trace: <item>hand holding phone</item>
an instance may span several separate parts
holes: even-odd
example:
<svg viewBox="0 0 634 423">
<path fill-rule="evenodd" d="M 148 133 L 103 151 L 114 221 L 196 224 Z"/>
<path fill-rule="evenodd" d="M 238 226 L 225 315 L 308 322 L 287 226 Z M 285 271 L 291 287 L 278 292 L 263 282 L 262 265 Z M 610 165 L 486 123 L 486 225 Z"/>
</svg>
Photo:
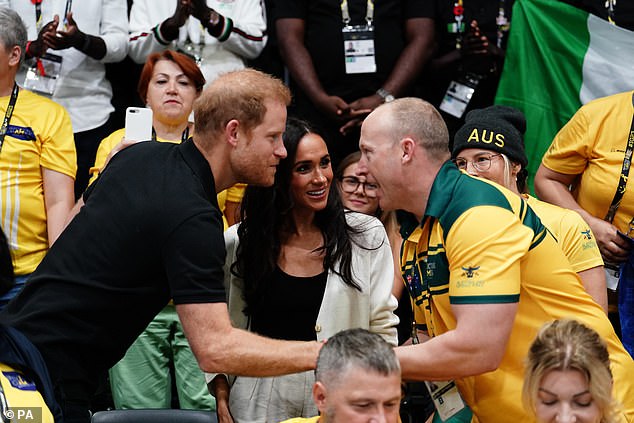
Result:
<svg viewBox="0 0 634 423">
<path fill-rule="evenodd" d="M 129 107 L 126 109 L 125 128 L 125 140 L 136 142 L 143 141 L 148 141 L 152 139 L 152 110 L 148 108 L 134 107 Z"/>
</svg>

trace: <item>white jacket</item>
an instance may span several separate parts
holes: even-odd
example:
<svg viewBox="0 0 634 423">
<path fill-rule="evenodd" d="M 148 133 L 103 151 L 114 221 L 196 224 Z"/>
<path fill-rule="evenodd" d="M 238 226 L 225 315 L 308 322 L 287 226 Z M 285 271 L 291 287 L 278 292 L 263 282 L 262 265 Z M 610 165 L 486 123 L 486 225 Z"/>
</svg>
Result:
<svg viewBox="0 0 634 423">
<path fill-rule="evenodd" d="M 352 271 L 354 279 L 361 287 L 361 291 L 349 286 L 335 272 L 329 271 L 324 295 L 315 325 L 316 336 L 317 340 L 324 340 L 342 330 L 353 328 L 362 328 L 378 334 L 393 345 L 397 346 L 397 331 L 398 317 L 393 313 L 397 306 L 397 301 L 391 294 L 394 278 L 392 253 L 385 229 L 379 220 L 370 216 L 353 212 L 346 213 L 348 223 L 354 228 L 361 229 L 361 234 L 355 235 L 357 243 L 352 241 Z M 234 327 L 248 329 L 248 318 L 243 312 L 245 305 L 243 297 L 243 281 L 231 273 L 230 266 L 236 259 L 236 253 L 239 242 L 237 232 L 238 225 L 234 225 L 225 232 L 225 242 L 227 253 L 224 271 L 229 313 Z"/>
<path fill-rule="evenodd" d="M 204 43 L 201 52 L 202 60 L 200 66 L 208 84 L 221 73 L 244 68 L 244 59 L 258 57 L 266 42 L 266 18 L 262 0 L 207 0 L 208 5 L 225 18 L 225 26 L 220 36 L 216 39 L 204 29 L 199 20 L 191 16 L 181 28 L 178 39 L 171 42 L 165 43 L 158 39 L 156 33 L 160 24 L 174 13 L 178 0 L 134 0 L 130 14 L 130 43 L 129 56 L 136 62 L 142 64 L 150 54 L 168 49 L 177 50 L 189 40 L 195 44 Z"/>
<path fill-rule="evenodd" d="M 74 48 L 56 51 L 50 49 L 49 53 L 60 55 L 63 59 L 61 73 L 52 99 L 66 108 L 70 115 L 74 133 L 96 128 L 104 124 L 114 109 L 111 104 L 112 88 L 105 75 L 105 63 L 112 63 L 122 61 L 127 53 L 128 41 L 127 4 L 125 0 L 74 0 L 72 4 L 73 18 L 82 32 L 102 38 L 106 46 L 106 55 L 100 60 L 93 59 Z M 35 5 L 29 0 L 0 0 L 0 5 L 13 9 L 20 15 L 27 28 L 29 40 L 35 40 L 38 34 L 35 16 Z M 41 26 L 52 20 L 55 14 L 60 16 L 60 30 L 62 24 L 66 0 L 50 0 L 41 2 L 42 9 Z M 24 81 L 24 72 L 17 75 L 17 80 L 21 85 Z"/>
</svg>

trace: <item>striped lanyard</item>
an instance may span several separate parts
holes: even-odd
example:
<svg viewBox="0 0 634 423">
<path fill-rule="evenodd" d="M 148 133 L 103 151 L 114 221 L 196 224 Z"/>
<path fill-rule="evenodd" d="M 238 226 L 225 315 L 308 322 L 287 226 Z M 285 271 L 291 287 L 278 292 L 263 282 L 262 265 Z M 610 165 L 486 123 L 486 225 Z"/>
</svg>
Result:
<svg viewBox="0 0 634 423">
<path fill-rule="evenodd" d="M 504 35 L 509 29 L 509 21 L 505 14 L 505 0 L 499 0 L 498 15 L 496 19 L 497 33 L 497 47 L 502 49 L 502 43 Z"/>
<path fill-rule="evenodd" d="M 42 6 L 41 4 L 43 0 L 32 0 L 35 7 L 35 11 L 36 27 L 38 34 L 41 30 L 42 26 Z M 64 16 L 63 17 L 64 24 L 66 24 L 67 15 L 71 12 L 72 6 L 72 0 L 66 0 Z"/>
<path fill-rule="evenodd" d="M 373 23 L 374 13 L 374 0 L 367 0 L 366 11 L 366 15 L 365 19 L 368 27 L 372 27 Z M 348 4 L 348 0 L 341 0 L 341 7 L 342 19 L 345 26 L 349 26 L 351 19 L 349 12 Z"/>
<path fill-rule="evenodd" d="M 462 0 L 457 0 L 454 4 L 453 11 L 456 28 L 456 50 L 460 50 L 462 47 L 462 41 L 464 29 L 464 25 L 463 21 L 464 17 L 464 8 Z"/>
<path fill-rule="evenodd" d="M 616 25 L 616 23 L 614 18 L 615 16 L 614 7 L 616 3 L 616 0 L 606 0 L 605 2 L 605 6 L 607 10 L 608 16 L 608 20 L 611 24 Z"/>
</svg>

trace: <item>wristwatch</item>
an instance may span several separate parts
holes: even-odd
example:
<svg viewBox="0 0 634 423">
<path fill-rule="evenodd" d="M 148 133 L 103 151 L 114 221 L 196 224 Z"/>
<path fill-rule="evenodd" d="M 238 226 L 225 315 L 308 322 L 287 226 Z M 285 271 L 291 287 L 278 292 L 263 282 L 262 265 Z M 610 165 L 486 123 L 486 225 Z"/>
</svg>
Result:
<svg viewBox="0 0 634 423">
<path fill-rule="evenodd" d="M 211 27 L 214 28 L 218 25 L 220 21 L 220 17 L 218 13 L 213 9 L 210 9 L 208 22 Z"/>
<path fill-rule="evenodd" d="M 392 94 L 383 88 L 379 88 L 376 92 L 376 94 L 380 96 L 383 100 L 384 103 L 388 103 L 393 101 L 395 98 Z"/>
</svg>

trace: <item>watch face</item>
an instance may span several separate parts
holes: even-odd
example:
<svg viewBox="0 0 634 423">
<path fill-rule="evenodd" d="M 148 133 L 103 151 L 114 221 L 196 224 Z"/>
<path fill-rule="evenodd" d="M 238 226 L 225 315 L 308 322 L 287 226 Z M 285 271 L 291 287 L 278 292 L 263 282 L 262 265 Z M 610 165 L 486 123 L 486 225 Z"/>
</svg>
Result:
<svg viewBox="0 0 634 423">
<path fill-rule="evenodd" d="M 391 102 L 395 100 L 395 97 L 393 95 L 389 94 L 386 96 L 385 96 L 384 100 L 386 103 Z"/>
<path fill-rule="evenodd" d="M 218 14 L 216 11 L 212 10 L 210 14 L 210 21 L 211 25 L 215 25 L 214 26 L 218 24 L 220 19 Z"/>
</svg>

